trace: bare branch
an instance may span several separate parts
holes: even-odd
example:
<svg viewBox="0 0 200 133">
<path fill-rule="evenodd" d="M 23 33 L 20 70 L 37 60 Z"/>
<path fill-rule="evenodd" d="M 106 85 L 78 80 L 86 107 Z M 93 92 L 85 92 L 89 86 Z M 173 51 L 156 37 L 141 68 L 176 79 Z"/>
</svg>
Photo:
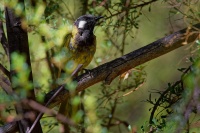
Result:
<svg viewBox="0 0 200 133">
<path fill-rule="evenodd" d="M 0 65 L 0 69 L 9 79 L 10 77 L 10 73 L 1 63 Z"/>
<path fill-rule="evenodd" d="M 64 85 L 60 86 L 57 90 L 57 92 L 55 92 L 53 96 L 46 102 L 45 107 L 49 106 L 49 105 L 52 101 L 60 92 L 60 90 L 61 92 L 63 88 L 64 90 Z M 40 112 L 32 125 L 28 132 L 30 132 L 31 133 L 36 124 L 37 123 L 38 123 L 42 116 L 45 112 L 40 111 Z M 70 124 L 69 122 L 68 124 Z"/>
<path fill-rule="evenodd" d="M 129 9 L 133 9 L 142 8 L 153 3 L 159 1 L 157 0 L 151 0 L 151 1 L 140 3 L 142 4 L 137 4 L 129 7 Z M 119 11 L 121 12 L 118 12 L 114 14 L 112 14 L 105 19 L 108 19 L 118 15 L 122 14 L 124 12 Z"/>
<path fill-rule="evenodd" d="M 1 127 L 0 130 L 1 133 L 14 133 L 18 131 L 19 131 L 17 124 L 17 122 L 12 122 L 8 123 Z"/>
<path fill-rule="evenodd" d="M 79 92 L 101 81 L 105 81 L 106 84 L 110 84 L 114 78 L 115 78 L 125 72 L 137 66 L 147 62 L 151 60 L 167 53 L 173 50 L 185 45 L 195 41 L 199 36 L 199 32 L 196 28 L 200 29 L 200 24 L 198 24 L 193 26 L 194 28 L 189 29 L 187 28 L 174 33 L 156 41 L 148 45 L 127 54 L 114 60 L 99 66 L 91 70 L 90 69 L 90 73 L 85 73 L 79 76 L 75 79 L 73 80 L 77 81 L 78 85 L 77 86 L 76 91 Z M 63 90 L 55 99 L 51 104 L 50 106 L 53 107 L 60 103 L 63 100 L 69 95 L 67 90 Z M 46 95 L 46 99 L 49 99 L 56 91 L 56 89 L 54 89 Z"/>
<path fill-rule="evenodd" d="M 2 75 L 0 75 L 0 85 L 4 90 L 7 94 L 12 94 L 13 92 L 10 81 L 5 77 Z"/>
<path fill-rule="evenodd" d="M 8 42 L 6 38 L 5 33 L 3 29 L 3 23 L 4 22 L 0 21 L 0 41 L 2 45 L 7 56 L 9 55 L 8 46 Z"/>
<path fill-rule="evenodd" d="M 186 41 L 188 44 L 195 41 L 196 39 L 200 37 L 200 33 L 199 32 L 196 28 L 200 29 L 200 24 L 199 24 L 192 26 L 194 27 L 189 29 L 187 28 L 179 31 L 167 36 L 152 43 L 139 49 L 129 53 L 125 55 L 114 60 L 99 66 L 91 70 L 90 69 L 90 73 L 85 73 L 77 77 L 74 81 L 77 81 L 78 84 L 76 88 L 76 92 L 78 92 L 82 91 L 91 86 L 101 81 L 105 81 L 106 84 L 110 84 L 114 78 L 115 78 L 125 72 L 137 66 L 147 62 L 158 57 L 178 48 L 185 45 Z M 61 102 L 64 101 L 65 98 L 69 96 L 69 92 L 65 89 L 63 89 L 52 102 L 49 107 L 53 107 L 57 105 Z M 58 88 L 53 90 L 46 95 L 46 101 L 52 97 L 57 91 L 60 87 Z M 15 126 L 16 123 L 9 123 L 13 125 L 11 126 L 10 124 L 10 127 Z M 2 127 L 1 126 L 0 131 Z"/>
<path fill-rule="evenodd" d="M 46 107 L 32 100 L 26 100 L 28 99 L 24 100 L 23 99 L 23 103 L 28 105 L 32 108 L 42 113 L 46 113 L 47 114 L 55 117 L 59 120 L 64 123 L 66 123 L 72 126 L 76 126 L 74 122 L 73 121 L 69 119 L 65 116 L 61 114 L 57 114 L 59 113 Z M 26 133 L 32 133 L 32 130 L 30 130 Z"/>
</svg>

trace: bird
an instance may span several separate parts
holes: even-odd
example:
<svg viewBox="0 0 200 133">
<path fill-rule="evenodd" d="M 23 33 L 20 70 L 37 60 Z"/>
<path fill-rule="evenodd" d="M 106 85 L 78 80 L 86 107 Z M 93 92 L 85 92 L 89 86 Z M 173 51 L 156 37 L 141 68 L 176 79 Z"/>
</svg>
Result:
<svg viewBox="0 0 200 133">
<path fill-rule="evenodd" d="M 77 64 L 82 64 L 84 69 L 90 63 L 93 58 L 94 54 L 96 50 L 96 37 L 93 32 L 95 26 L 97 21 L 102 18 L 102 16 L 98 17 L 97 17 L 90 15 L 84 15 L 80 17 L 74 22 L 74 27 L 72 31 L 72 36 L 71 43 L 69 43 L 69 49 L 72 51 L 72 55 L 74 60 Z"/>
<path fill-rule="evenodd" d="M 76 74 L 72 74 L 76 76 L 77 76 L 77 73 L 87 67 L 92 60 L 96 51 L 96 37 L 93 32 L 95 27 L 97 23 L 103 16 L 96 16 L 89 14 L 81 16 L 80 17 L 76 19 L 73 25 L 72 31 L 71 33 L 66 35 L 64 39 L 63 44 L 62 46 L 66 48 L 69 53 L 69 57 L 64 57 L 64 58 L 61 62 L 63 63 L 59 63 L 54 60 L 53 62 L 54 62 L 59 69 L 60 70 L 64 68 L 65 64 L 70 63 L 68 62 L 73 61 L 75 65 L 75 68 L 77 68 L 80 70 L 77 70 Z M 70 117 L 69 111 L 70 109 L 72 113 L 72 109 L 70 105 L 70 98 L 66 98 L 61 104 L 58 112 L 66 116 Z M 67 124 L 67 126 L 63 128 L 68 128 L 65 130 L 69 130 L 69 126 Z"/>
<path fill-rule="evenodd" d="M 90 14 L 86 15 L 81 16 L 74 21 L 72 32 L 67 34 L 64 39 L 62 46 L 62 47 L 66 47 L 68 52 L 69 57 L 64 57 L 64 59 L 60 62 L 56 62 L 54 59 L 53 61 L 55 65 L 59 68 L 59 73 L 57 77 L 60 77 L 61 70 L 65 68 L 64 67 L 69 61 L 73 61 L 75 65 L 74 65 L 73 69 L 74 68 L 80 69 L 73 73 L 72 72 L 72 76 L 77 76 L 77 73 L 82 70 L 86 68 L 92 60 L 96 51 L 96 37 L 93 32 L 97 22 L 102 18 L 104 17 L 102 16 L 94 16 Z"/>
</svg>

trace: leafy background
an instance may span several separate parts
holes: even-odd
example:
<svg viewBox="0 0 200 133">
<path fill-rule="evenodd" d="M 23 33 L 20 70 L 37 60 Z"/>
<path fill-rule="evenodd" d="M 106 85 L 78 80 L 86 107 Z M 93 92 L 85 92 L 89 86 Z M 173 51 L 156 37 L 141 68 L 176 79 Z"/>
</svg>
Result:
<svg viewBox="0 0 200 133">
<path fill-rule="evenodd" d="M 93 68 L 144 46 L 152 42 L 169 34 L 189 26 L 189 24 L 193 24 L 199 22 L 199 12 L 200 1 L 182 1 L 158 0 L 141 8 L 132 9 L 132 14 L 138 15 L 131 24 L 126 21 L 129 17 L 120 21 L 115 17 L 108 19 L 110 15 L 108 9 L 114 14 L 124 8 L 121 4 L 128 1 L 123 0 L 105 1 L 96 0 L 92 1 L 89 0 L 86 12 L 82 6 L 84 1 L 62 0 L 61 1 L 47 0 L 48 6 L 46 10 L 46 19 L 44 16 L 45 7 L 42 1 L 37 3 L 37 7 L 33 8 L 27 2 L 26 7 L 26 18 L 29 26 L 28 28 L 29 42 L 31 54 L 32 68 L 34 79 L 34 84 L 37 89 L 37 96 L 38 100 L 42 100 L 44 96 L 50 89 L 52 84 L 52 80 L 46 59 L 46 50 L 48 50 L 55 46 L 60 46 L 65 33 L 70 31 L 73 21 L 84 12 L 96 15 L 101 15 L 106 16 L 104 21 L 101 21 L 100 25 L 96 27 L 94 32 L 97 37 L 97 50 L 93 60 L 87 68 Z M 100 128 L 104 132 L 110 131 L 111 132 L 130 132 L 130 126 L 132 127 L 132 131 L 145 132 L 150 131 L 148 122 L 151 112 L 148 110 L 153 106 L 145 100 L 148 100 L 151 93 L 151 99 L 158 98 L 159 94 L 150 92 L 164 91 L 167 87 L 169 83 L 174 83 L 181 78 L 182 73 L 176 69 L 181 68 L 185 68 L 192 64 L 191 59 L 194 55 L 197 57 L 195 52 L 193 52 L 197 45 L 187 45 L 146 63 L 132 70 L 127 79 L 117 78 L 108 86 L 101 83 L 95 85 L 86 90 L 84 98 L 85 102 L 84 103 L 88 111 L 88 119 L 93 111 L 97 117 L 93 121 L 97 123 L 87 123 L 88 131 L 94 132 Z M 53 118 L 46 116 L 40 121 L 44 127 L 44 132 L 54 132 L 58 131 L 58 122 Z M 1 47 L 0 62 L 9 69 L 9 64 L 3 49 Z M 10 98 L 1 90 L 1 94 L 0 103 L 10 103 Z M 5 3 L 12 7 L 16 7 L 16 12 L 21 15 L 20 7 L 9 1 L 5 1 Z M 0 2 L 1 16 L 1 20 L 5 21 L 3 13 L 4 13 L 4 2 Z M 8 112 L 11 111 L 10 106 L 7 106 L 8 110 L 3 110 L 8 113 L 3 114 L 6 118 L 14 114 Z M 109 120 L 111 115 L 117 118 L 111 121 L 117 126 L 108 126 Z M 149 1 L 130 1 L 136 5 Z M 45 36 L 47 41 L 43 42 L 40 36 Z M 125 26 L 128 30 L 125 33 L 125 39 L 123 35 Z M 190 8 L 198 11 L 195 13 L 190 12 Z M 194 17 L 192 18 L 185 18 L 186 15 Z M 173 1 L 177 6 L 170 5 Z M 128 95 L 122 96 L 132 91 L 134 91 Z M 119 50 L 118 47 L 122 48 L 123 52 Z M 198 115 L 195 115 L 195 119 L 198 119 Z M 158 127 L 156 131 L 162 131 Z M 133 86 L 126 89 L 128 85 Z M 94 102 L 89 103 L 87 102 L 91 100 Z M 183 3 L 191 3 L 189 5 Z M 119 89 L 119 93 L 115 91 Z M 126 42 L 123 44 L 123 39 Z M 177 10 L 176 7 L 182 11 Z M 135 91 L 133 90 L 139 88 Z"/>
</svg>

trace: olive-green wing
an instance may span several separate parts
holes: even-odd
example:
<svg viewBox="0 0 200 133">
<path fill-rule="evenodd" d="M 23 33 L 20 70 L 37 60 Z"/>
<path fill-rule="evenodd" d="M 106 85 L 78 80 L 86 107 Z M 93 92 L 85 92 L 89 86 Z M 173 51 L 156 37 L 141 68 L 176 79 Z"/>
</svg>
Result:
<svg viewBox="0 0 200 133">
<path fill-rule="evenodd" d="M 62 48 L 65 47 L 69 49 L 69 45 L 72 37 L 72 33 L 68 33 L 64 38 L 63 42 L 61 46 Z"/>
<path fill-rule="evenodd" d="M 64 38 L 63 41 L 63 43 L 59 46 L 55 46 L 51 49 L 52 53 L 52 57 L 51 61 L 53 64 L 53 66 L 55 70 L 54 73 L 55 71 L 56 78 L 60 78 L 61 74 L 61 72 L 66 62 L 71 59 L 71 55 L 69 47 L 70 40 L 71 42 L 72 33 L 70 32 L 71 33 L 67 33 Z"/>
</svg>

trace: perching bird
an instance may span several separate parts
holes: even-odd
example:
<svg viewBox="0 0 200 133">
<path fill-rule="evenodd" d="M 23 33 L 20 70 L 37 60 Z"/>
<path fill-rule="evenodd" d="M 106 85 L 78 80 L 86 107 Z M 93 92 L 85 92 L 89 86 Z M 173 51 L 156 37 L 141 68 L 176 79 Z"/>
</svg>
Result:
<svg viewBox="0 0 200 133">
<path fill-rule="evenodd" d="M 101 17 L 95 17 L 91 15 L 86 15 L 79 17 L 74 23 L 74 27 L 72 31 L 72 37 L 71 41 L 69 45 L 69 48 L 72 52 L 73 60 L 78 64 L 82 64 L 84 69 L 89 63 L 90 63 L 93 58 L 94 54 L 96 50 L 96 37 L 93 33 L 94 28 L 96 23 Z"/>
<path fill-rule="evenodd" d="M 88 66 L 91 61 L 92 60 L 96 50 L 96 37 L 93 32 L 96 22 L 103 17 L 96 17 L 92 15 L 84 15 L 80 17 L 74 22 L 74 25 L 71 34 L 67 34 L 64 40 L 64 45 L 62 46 L 66 46 L 68 51 L 70 52 L 70 57 L 66 57 L 66 60 L 62 61 L 66 64 L 71 60 L 73 60 L 77 65 L 81 65 L 81 69 L 83 69 L 87 66 Z M 69 112 L 66 110 L 69 110 L 69 105 L 68 107 L 69 101 L 69 100 L 67 97 L 66 100 L 62 102 L 60 107 L 59 112 L 60 113 L 64 115 L 69 116 Z M 63 62 L 62 65 L 59 65 L 63 67 Z"/>
<path fill-rule="evenodd" d="M 70 53 L 70 57 L 65 58 L 62 62 L 62 64 L 56 63 L 56 61 L 53 62 L 62 69 L 63 69 L 65 64 L 69 62 L 70 60 L 74 61 L 74 63 L 82 67 L 80 68 L 83 69 L 88 66 L 91 61 L 92 61 L 94 54 L 96 50 L 96 37 L 93 32 L 96 22 L 98 22 L 99 19 L 103 18 L 102 16 L 98 17 L 96 17 L 92 15 L 84 15 L 80 17 L 74 22 L 74 25 L 71 34 L 67 34 L 64 40 L 63 46 L 67 47 L 67 49 Z"/>
</svg>

